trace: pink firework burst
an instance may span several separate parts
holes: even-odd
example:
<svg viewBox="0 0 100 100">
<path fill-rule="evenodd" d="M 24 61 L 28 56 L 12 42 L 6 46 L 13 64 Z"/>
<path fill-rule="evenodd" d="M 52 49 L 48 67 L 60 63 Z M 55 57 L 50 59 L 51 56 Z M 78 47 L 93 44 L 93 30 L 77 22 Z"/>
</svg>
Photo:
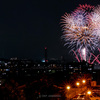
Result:
<svg viewBox="0 0 100 100">
<path fill-rule="evenodd" d="M 85 17 L 89 17 L 87 16 L 91 14 L 90 13 L 94 10 L 95 7 L 90 5 L 84 4 L 86 5 L 82 5 L 80 4 L 78 8 L 77 6 L 77 10 L 76 8 L 72 13 L 72 15 L 77 16 L 77 15 L 82 13 L 84 16 Z"/>
</svg>

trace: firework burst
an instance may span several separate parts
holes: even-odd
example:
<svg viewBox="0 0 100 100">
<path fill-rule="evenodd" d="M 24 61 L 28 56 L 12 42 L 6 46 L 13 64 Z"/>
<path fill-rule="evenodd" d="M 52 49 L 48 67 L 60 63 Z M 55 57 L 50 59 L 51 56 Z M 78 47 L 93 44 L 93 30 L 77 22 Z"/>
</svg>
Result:
<svg viewBox="0 0 100 100">
<path fill-rule="evenodd" d="M 90 51 L 94 51 L 97 46 L 98 48 L 98 39 L 99 41 L 98 37 L 99 38 L 97 34 L 98 32 L 98 27 L 100 27 L 100 25 L 96 27 L 97 24 L 96 24 L 98 20 L 94 18 L 97 18 L 93 16 L 97 16 L 93 13 L 90 12 L 94 10 L 94 6 L 91 6 L 86 4 L 84 5 L 80 5 L 75 11 L 70 14 L 65 13 L 63 17 L 62 15 L 62 27 L 63 35 L 62 37 L 65 41 L 65 45 L 68 45 L 69 48 L 70 46 L 72 51 L 72 49 L 76 51 L 79 50 L 81 51 L 84 47 L 85 48 L 88 55 Z M 96 20 L 95 22 L 94 24 L 94 20 Z M 98 25 L 100 22 L 99 20 Z M 95 28 L 92 27 L 96 26 L 95 27 Z M 95 32 L 96 30 L 96 34 Z M 95 19 L 92 19 L 93 18 Z"/>
<path fill-rule="evenodd" d="M 91 24 L 90 25 L 93 31 L 93 34 L 98 35 L 96 36 L 100 37 L 100 6 L 97 6 L 91 14 L 90 21 L 91 19 Z"/>
</svg>

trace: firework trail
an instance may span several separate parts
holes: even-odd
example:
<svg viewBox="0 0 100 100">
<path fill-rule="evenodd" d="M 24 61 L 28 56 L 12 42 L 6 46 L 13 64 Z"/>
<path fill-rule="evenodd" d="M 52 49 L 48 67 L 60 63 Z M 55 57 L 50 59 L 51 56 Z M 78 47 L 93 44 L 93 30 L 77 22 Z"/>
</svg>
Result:
<svg viewBox="0 0 100 100">
<path fill-rule="evenodd" d="M 95 55 L 92 53 L 91 52 L 88 60 L 87 58 L 87 61 L 89 64 L 93 64 L 95 62 L 99 64 L 100 64 L 100 54 L 96 55 Z M 83 61 L 82 56 L 79 50 L 77 51 L 79 55 L 77 55 L 77 53 L 73 50 L 72 50 L 75 55 L 76 58 L 78 62 L 79 62 Z M 98 47 L 98 49 L 100 53 L 100 49 Z M 83 50 L 84 52 L 84 49 Z M 84 57 L 84 56 L 83 55 L 83 57 Z M 92 59 L 91 60 L 91 58 L 92 58 Z"/>
<path fill-rule="evenodd" d="M 99 11 L 96 9 L 94 9 L 94 6 L 91 6 L 86 4 L 84 5 L 79 5 L 79 7 L 70 14 L 65 13 L 61 20 L 62 20 L 62 29 L 63 33 L 62 37 L 65 41 L 65 45 L 68 45 L 68 49 L 70 47 L 72 52 L 73 49 L 76 53 L 78 49 L 79 50 L 81 51 L 85 48 L 87 54 L 88 56 L 90 52 L 96 50 L 94 49 L 98 47 L 98 45 L 100 36 L 97 35 L 100 35 L 100 33 L 97 32 L 100 32 L 100 17 L 97 16 L 100 16 L 100 11 Z M 99 10 L 100 8 L 100 7 L 98 8 Z M 98 19 L 95 18 L 99 17 L 98 18 Z M 93 12 L 94 10 L 94 14 Z M 86 59 L 85 57 L 84 59 Z"/>
</svg>

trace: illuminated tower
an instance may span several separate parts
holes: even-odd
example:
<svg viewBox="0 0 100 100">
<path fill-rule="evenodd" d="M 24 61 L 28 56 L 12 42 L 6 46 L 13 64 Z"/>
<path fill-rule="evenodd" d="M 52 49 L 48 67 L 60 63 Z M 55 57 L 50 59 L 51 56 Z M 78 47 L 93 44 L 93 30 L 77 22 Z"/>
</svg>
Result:
<svg viewBox="0 0 100 100">
<path fill-rule="evenodd" d="M 45 47 L 45 62 L 48 62 L 47 57 L 47 47 Z"/>
</svg>

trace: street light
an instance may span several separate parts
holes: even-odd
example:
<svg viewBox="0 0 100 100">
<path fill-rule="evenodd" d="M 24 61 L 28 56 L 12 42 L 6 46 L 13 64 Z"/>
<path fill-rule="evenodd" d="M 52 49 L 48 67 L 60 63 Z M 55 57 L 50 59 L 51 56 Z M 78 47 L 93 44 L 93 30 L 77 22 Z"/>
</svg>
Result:
<svg viewBox="0 0 100 100">
<path fill-rule="evenodd" d="M 85 78 L 83 81 L 82 79 L 82 83 L 85 84 L 86 82 Z"/>
<path fill-rule="evenodd" d="M 70 86 L 68 86 L 70 85 L 66 86 L 67 91 L 68 89 L 67 94 L 67 99 L 70 100 L 69 94 Z"/>
<path fill-rule="evenodd" d="M 70 90 L 70 86 L 67 86 L 66 89 L 69 90 Z"/>
<path fill-rule="evenodd" d="M 77 91 L 79 91 L 79 87 L 80 83 L 78 82 L 76 82 L 76 87 L 77 85 L 78 89 L 75 90 L 75 94 L 77 94 Z"/>
<path fill-rule="evenodd" d="M 91 95 L 91 91 L 89 89 L 87 92 L 88 95 Z"/>
<path fill-rule="evenodd" d="M 81 84 L 78 82 L 76 82 L 76 85 L 79 86 Z"/>
<path fill-rule="evenodd" d="M 91 91 L 89 89 L 87 92 L 88 98 L 87 98 L 88 100 L 91 94 Z"/>
</svg>

